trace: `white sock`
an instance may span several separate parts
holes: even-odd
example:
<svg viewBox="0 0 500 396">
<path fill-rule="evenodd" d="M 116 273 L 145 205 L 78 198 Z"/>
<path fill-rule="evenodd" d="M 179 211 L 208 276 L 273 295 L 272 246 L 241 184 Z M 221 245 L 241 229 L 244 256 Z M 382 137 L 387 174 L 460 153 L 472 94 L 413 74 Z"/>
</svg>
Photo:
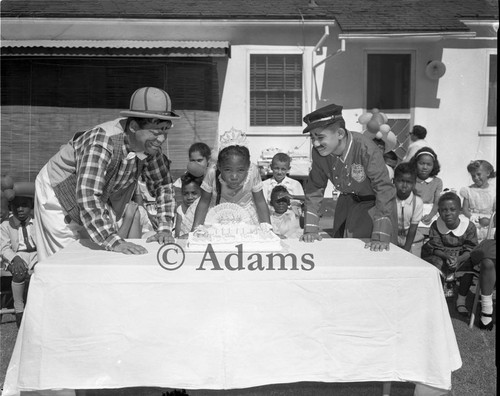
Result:
<svg viewBox="0 0 500 396">
<path fill-rule="evenodd" d="M 492 317 L 488 316 L 484 316 L 484 314 L 489 314 L 490 316 L 493 312 L 493 303 L 492 294 L 490 295 L 482 295 L 481 293 L 481 311 L 482 313 L 481 318 L 481 322 L 485 325 L 489 324 L 492 320 Z"/>
<path fill-rule="evenodd" d="M 12 281 L 11 284 L 12 292 L 14 303 L 14 308 L 16 313 L 20 313 L 24 311 L 24 295 L 25 283 L 24 281 L 19 283 Z"/>
</svg>

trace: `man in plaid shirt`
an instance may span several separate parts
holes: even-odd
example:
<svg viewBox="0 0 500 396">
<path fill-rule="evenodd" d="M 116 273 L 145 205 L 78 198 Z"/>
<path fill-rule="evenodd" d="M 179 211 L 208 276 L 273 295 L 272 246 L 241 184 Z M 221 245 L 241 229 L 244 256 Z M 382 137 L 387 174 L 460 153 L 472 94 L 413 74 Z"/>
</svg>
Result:
<svg viewBox="0 0 500 396">
<path fill-rule="evenodd" d="M 175 203 L 168 161 L 161 148 L 169 129 L 173 126 L 172 120 L 181 118 L 171 110 L 171 102 L 167 93 L 159 88 L 145 87 L 137 90 L 132 96 L 129 110 L 120 112 L 125 117 L 101 124 L 87 131 L 78 133 L 52 157 L 42 169 L 36 179 L 35 214 L 36 240 L 40 262 L 78 238 L 89 238 L 107 250 L 129 254 L 143 254 L 148 252 L 144 247 L 122 239 L 117 232 L 114 219 L 120 219 L 136 188 L 138 179 L 142 176 L 152 196 L 156 198 L 157 213 L 159 225 L 156 234 L 148 238 L 146 242 L 157 241 L 161 244 L 175 241 L 172 234 Z"/>
</svg>

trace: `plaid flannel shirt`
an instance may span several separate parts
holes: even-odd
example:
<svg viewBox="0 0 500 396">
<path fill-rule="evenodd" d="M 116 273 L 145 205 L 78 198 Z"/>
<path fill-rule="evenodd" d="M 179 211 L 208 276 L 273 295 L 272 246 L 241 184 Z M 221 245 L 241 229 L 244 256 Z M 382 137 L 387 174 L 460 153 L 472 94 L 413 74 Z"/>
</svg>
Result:
<svg viewBox="0 0 500 396">
<path fill-rule="evenodd" d="M 76 160 L 77 186 L 76 197 L 80 212 L 81 220 L 91 239 L 111 251 L 122 239 L 118 235 L 109 214 L 107 204 L 101 198 L 105 189 L 109 195 L 125 190 L 132 184 L 136 184 L 138 177 L 138 159 L 135 154 L 130 151 L 130 146 L 126 134 L 121 153 L 122 158 L 117 172 L 110 185 L 105 185 L 105 175 L 112 160 L 113 150 L 113 141 L 103 128 L 99 126 L 78 136 L 73 142 Z M 166 231 L 172 232 L 175 203 L 168 159 L 161 153 L 145 157 L 141 173 L 151 194 L 156 197 L 157 213 L 159 223 L 158 232 Z"/>
</svg>

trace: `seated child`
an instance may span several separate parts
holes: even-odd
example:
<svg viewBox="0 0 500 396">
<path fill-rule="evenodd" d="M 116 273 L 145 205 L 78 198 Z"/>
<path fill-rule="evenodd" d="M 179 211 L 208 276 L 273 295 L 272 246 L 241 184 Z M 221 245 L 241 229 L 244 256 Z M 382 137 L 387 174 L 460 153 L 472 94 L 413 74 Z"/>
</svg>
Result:
<svg viewBox="0 0 500 396">
<path fill-rule="evenodd" d="M 186 236 L 191 230 L 194 213 L 197 203 L 198 198 L 201 196 L 201 185 L 203 181 L 203 176 L 196 177 L 187 172 L 181 177 L 182 183 L 181 191 L 183 201 L 177 208 L 176 213 L 175 238 Z M 188 209 L 192 212 L 191 216 L 187 215 Z"/>
<path fill-rule="evenodd" d="M 492 166 L 488 161 L 483 160 L 473 161 L 466 167 L 474 183 L 468 187 L 464 187 L 460 190 L 460 194 L 463 198 L 463 214 L 469 218 L 474 223 L 477 228 L 479 241 L 484 240 L 488 231 L 490 222 L 490 218 L 496 209 L 496 193 L 495 186 L 490 183 L 490 179 L 495 178 L 496 174 Z"/>
<path fill-rule="evenodd" d="M 258 224 L 267 229 L 271 229 L 269 210 L 262 191 L 262 182 L 258 167 L 250 161 L 250 154 L 246 145 L 232 144 L 222 148 L 218 156 L 217 167 L 209 167 L 201 187 L 201 196 L 195 212 L 192 231 L 198 226 L 204 224 L 209 207 L 220 203 L 227 202 L 235 203 L 247 210 L 253 223 Z M 213 203 L 212 197 L 216 197 Z"/>
<path fill-rule="evenodd" d="M 286 188 L 290 195 L 304 197 L 304 191 L 300 182 L 287 176 L 290 170 L 291 159 L 290 156 L 285 153 L 278 153 L 274 155 L 271 164 L 271 168 L 273 172 L 272 177 L 263 181 L 263 194 L 271 210 L 271 193 L 274 187 L 278 185 L 282 185 Z M 302 212 L 301 207 L 302 203 L 300 200 L 291 198 L 291 208 L 297 216 L 300 216 Z"/>
<path fill-rule="evenodd" d="M 453 294 L 452 282 L 454 281 L 454 270 L 470 257 L 470 253 L 473 248 L 477 246 L 477 236 L 476 227 L 467 218 L 460 216 L 461 210 L 461 202 L 459 196 L 452 192 L 447 192 L 440 197 L 438 203 L 438 210 L 439 216 L 437 220 L 433 222 L 429 230 L 429 239 L 422 248 L 422 252 L 421 257 L 439 269 L 445 281 L 445 295 L 450 298 Z"/>
<path fill-rule="evenodd" d="M 396 188 L 398 215 L 398 246 L 420 257 L 421 244 L 423 240 L 423 236 L 418 231 L 418 225 L 422 217 L 423 209 L 423 204 L 422 199 L 413 193 L 413 189 L 417 178 L 415 170 L 409 163 L 401 163 L 396 168 L 394 172 L 394 184 Z"/>
<path fill-rule="evenodd" d="M 493 328 L 493 322 L 492 318 L 493 310 L 493 301 L 492 297 L 493 291 L 496 281 L 496 239 L 485 239 L 475 248 L 470 252 L 470 258 L 459 270 L 471 270 L 475 269 L 479 270 L 479 285 L 481 293 L 481 316 L 479 324 L 479 329 L 491 331 Z M 466 297 L 472 283 L 473 278 L 473 274 L 469 273 L 461 276 L 456 304 L 457 311 L 463 315 L 468 315 L 468 311 L 465 305 Z"/>
<path fill-rule="evenodd" d="M 437 220 L 438 208 L 438 202 L 443 189 L 443 181 L 438 177 L 436 177 L 440 170 L 440 165 L 436 154 L 430 147 L 423 147 L 412 157 L 410 164 L 415 168 L 417 175 L 417 182 L 414 189 L 415 194 L 422 198 L 424 205 L 424 210 L 422 220 L 419 225 L 423 234 L 428 235 L 428 228 L 433 221 Z"/>
<path fill-rule="evenodd" d="M 8 220 L 1 223 L 0 227 L 1 231 L 0 252 L 2 256 L 2 261 L 7 262 L 6 270 L 12 274 L 12 280 L 11 284 L 14 302 L 14 307 L 16 315 L 16 324 L 19 329 L 24 311 L 27 284 L 37 262 L 37 255 L 34 234 L 32 211 L 34 204 L 34 198 L 31 196 L 20 196 L 18 193 L 10 203 L 10 208 L 12 212 L 12 217 Z"/>
<path fill-rule="evenodd" d="M 276 185 L 271 192 L 271 224 L 273 228 L 273 232 L 275 233 L 283 239 L 288 238 L 299 238 L 302 233 L 299 223 L 299 219 L 295 213 L 295 212 L 290 209 L 290 200 L 288 190 L 282 185 Z"/>
</svg>

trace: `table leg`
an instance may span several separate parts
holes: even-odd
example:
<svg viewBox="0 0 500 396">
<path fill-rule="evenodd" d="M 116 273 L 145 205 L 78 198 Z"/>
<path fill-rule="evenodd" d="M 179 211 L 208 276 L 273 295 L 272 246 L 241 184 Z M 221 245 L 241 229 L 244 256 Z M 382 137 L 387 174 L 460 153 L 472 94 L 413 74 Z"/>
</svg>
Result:
<svg viewBox="0 0 500 396">
<path fill-rule="evenodd" d="M 391 382 L 384 382 L 383 385 L 383 391 L 382 396 L 390 396 L 391 386 Z"/>
</svg>

